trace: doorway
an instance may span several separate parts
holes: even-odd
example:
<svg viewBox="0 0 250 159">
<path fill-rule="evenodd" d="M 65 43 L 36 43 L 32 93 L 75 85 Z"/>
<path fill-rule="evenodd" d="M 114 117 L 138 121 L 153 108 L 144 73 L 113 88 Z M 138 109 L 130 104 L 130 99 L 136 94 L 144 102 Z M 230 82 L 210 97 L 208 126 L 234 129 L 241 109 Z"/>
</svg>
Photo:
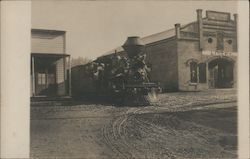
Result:
<svg viewBox="0 0 250 159">
<path fill-rule="evenodd" d="M 56 69 L 55 65 L 50 65 L 52 66 L 46 66 L 48 67 L 38 69 L 35 75 L 36 82 L 35 80 L 36 88 L 36 95 L 48 96 L 52 96 L 56 95 L 56 89 L 57 91 L 56 84 Z"/>
<path fill-rule="evenodd" d="M 233 62 L 223 58 L 219 58 L 220 59 L 211 60 L 213 61 L 209 62 L 208 68 L 209 70 L 209 87 L 212 88 L 232 88 L 233 86 L 234 77 L 233 76 L 234 66 Z"/>
<path fill-rule="evenodd" d="M 35 83 L 35 95 L 38 96 L 56 96 L 57 94 L 56 72 L 56 61 L 59 59 L 55 58 L 41 57 L 36 57 L 35 60 L 35 72 L 34 70 L 35 79 L 34 77 Z"/>
</svg>

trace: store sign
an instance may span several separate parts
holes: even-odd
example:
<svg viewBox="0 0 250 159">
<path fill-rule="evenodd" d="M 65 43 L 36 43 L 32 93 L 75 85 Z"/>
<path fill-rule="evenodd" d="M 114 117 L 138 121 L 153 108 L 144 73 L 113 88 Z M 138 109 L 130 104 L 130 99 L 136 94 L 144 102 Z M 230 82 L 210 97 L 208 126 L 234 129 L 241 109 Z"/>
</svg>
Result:
<svg viewBox="0 0 250 159">
<path fill-rule="evenodd" d="M 231 52 L 219 51 L 205 50 L 207 51 L 202 51 L 203 56 L 204 55 L 217 56 L 237 56 L 237 52 Z"/>
</svg>

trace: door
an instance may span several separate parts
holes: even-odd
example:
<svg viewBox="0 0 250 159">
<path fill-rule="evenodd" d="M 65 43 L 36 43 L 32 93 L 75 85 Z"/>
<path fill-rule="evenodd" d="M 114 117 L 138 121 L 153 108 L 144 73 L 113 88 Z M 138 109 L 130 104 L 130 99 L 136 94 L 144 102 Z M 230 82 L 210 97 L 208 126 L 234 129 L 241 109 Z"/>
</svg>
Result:
<svg viewBox="0 0 250 159">
<path fill-rule="evenodd" d="M 35 89 L 36 87 L 35 93 L 36 91 L 36 95 L 44 95 L 45 92 L 44 92 L 46 89 L 46 75 L 45 70 L 40 70 L 35 74 L 36 76 L 36 83 L 35 81 L 36 86 Z"/>
<path fill-rule="evenodd" d="M 232 86 L 233 82 L 233 65 L 230 63 L 220 63 L 218 73 L 219 78 L 218 81 L 218 86 L 216 87 L 221 88 L 231 88 L 233 85 Z"/>
<path fill-rule="evenodd" d="M 209 86 L 210 88 L 214 88 L 217 87 L 218 83 L 218 66 L 216 66 L 210 69 L 209 70 Z"/>
<path fill-rule="evenodd" d="M 232 62 L 224 59 L 215 59 L 209 63 L 209 87 L 212 88 L 232 88 L 233 86 L 233 72 L 234 66 Z"/>
<path fill-rule="evenodd" d="M 49 69 L 48 67 L 47 79 L 46 77 L 47 81 L 46 85 L 47 87 L 47 95 L 50 96 L 55 96 L 57 93 L 56 77 L 56 69 L 55 65 L 52 65 Z"/>
<path fill-rule="evenodd" d="M 56 76 L 55 71 L 56 73 L 55 66 L 51 65 L 53 66 L 42 68 L 41 68 L 38 70 L 37 71 L 35 75 L 36 75 L 36 83 L 35 81 L 36 86 L 35 89 L 36 87 L 35 93 L 36 91 L 36 95 L 47 96 L 51 96 L 56 95 Z"/>
</svg>

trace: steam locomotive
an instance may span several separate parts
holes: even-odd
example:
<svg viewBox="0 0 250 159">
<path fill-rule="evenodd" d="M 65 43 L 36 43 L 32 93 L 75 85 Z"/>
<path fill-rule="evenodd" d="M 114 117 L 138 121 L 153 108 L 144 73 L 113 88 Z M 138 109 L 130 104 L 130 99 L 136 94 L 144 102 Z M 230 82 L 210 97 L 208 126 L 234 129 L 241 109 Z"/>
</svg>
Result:
<svg viewBox="0 0 250 159">
<path fill-rule="evenodd" d="M 144 51 L 144 44 L 141 42 L 139 37 L 128 37 L 126 41 L 123 46 L 122 46 L 127 54 L 127 56 L 122 56 L 115 54 L 108 56 L 100 58 L 92 62 L 85 65 L 79 66 L 72 68 L 72 94 L 75 96 L 91 96 L 95 98 L 103 97 L 106 99 L 110 99 L 115 102 L 119 104 L 128 105 L 148 105 L 157 102 L 158 84 L 150 82 L 149 75 L 150 70 L 145 62 L 146 55 Z"/>
</svg>

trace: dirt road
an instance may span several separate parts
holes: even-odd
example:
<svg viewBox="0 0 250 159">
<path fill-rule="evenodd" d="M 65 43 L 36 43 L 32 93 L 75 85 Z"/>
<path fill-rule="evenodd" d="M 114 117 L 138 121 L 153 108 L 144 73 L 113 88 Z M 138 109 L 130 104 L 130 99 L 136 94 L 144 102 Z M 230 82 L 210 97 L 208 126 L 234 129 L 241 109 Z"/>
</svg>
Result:
<svg viewBox="0 0 250 159">
<path fill-rule="evenodd" d="M 160 97 L 162 103 L 157 106 L 137 107 L 121 107 L 98 105 L 78 105 L 69 107 L 65 106 L 49 107 L 33 107 L 31 114 L 31 157 L 51 158 L 53 157 L 64 158 L 148 158 L 236 158 L 237 142 L 237 115 L 236 96 L 232 93 L 225 94 L 214 97 L 214 93 L 209 95 L 205 94 L 197 96 L 179 93 Z M 181 99 L 179 101 L 173 98 Z M 166 102 L 167 98 L 170 102 Z"/>
</svg>

